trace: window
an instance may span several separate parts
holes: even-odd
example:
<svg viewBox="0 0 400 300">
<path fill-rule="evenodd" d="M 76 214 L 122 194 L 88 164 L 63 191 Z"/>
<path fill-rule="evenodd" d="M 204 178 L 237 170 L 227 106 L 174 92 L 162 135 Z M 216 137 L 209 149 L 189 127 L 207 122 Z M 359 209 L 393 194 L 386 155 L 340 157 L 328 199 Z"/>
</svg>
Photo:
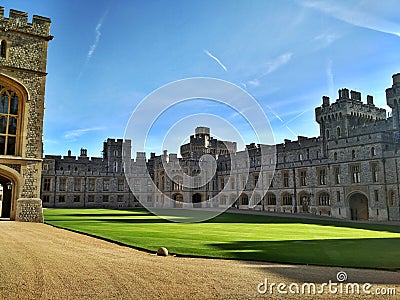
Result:
<svg viewBox="0 0 400 300">
<path fill-rule="evenodd" d="M 66 178 L 60 178 L 59 187 L 59 191 L 66 191 Z"/>
<path fill-rule="evenodd" d="M 356 151 L 354 150 L 352 150 L 352 159 L 355 159 L 356 157 Z"/>
<path fill-rule="evenodd" d="M 19 98 L 17 94 L 8 87 L 0 86 L 0 155 L 17 155 L 17 136 L 19 131 L 20 121 L 20 111 Z"/>
<path fill-rule="evenodd" d="M 372 147 L 371 150 L 371 156 L 376 156 L 376 151 L 375 147 Z"/>
<path fill-rule="evenodd" d="M 299 154 L 299 160 L 302 161 L 303 159 L 303 154 Z"/>
<path fill-rule="evenodd" d="M 103 179 L 103 191 L 109 191 L 109 179 Z"/>
<path fill-rule="evenodd" d="M 43 172 L 44 171 L 48 171 L 49 167 L 50 166 L 46 163 L 44 163 L 42 167 Z"/>
<path fill-rule="evenodd" d="M 283 186 L 285 187 L 289 187 L 289 172 L 285 171 L 284 173 L 283 171 Z"/>
<path fill-rule="evenodd" d="M 339 166 L 335 166 L 334 168 L 334 172 L 335 184 L 339 184 L 341 183 L 340 168 Z"/>
<path fill-rule="evenodd" d="M 337 202 L 340 202 L 341 200 L 341 195 L 339 190 L 338 192 L 337 190 L 336 195 Z"/>
<path fill-rule="evenodd" d="M 118 179 L 118 191 L 124 191 L 124 185 L 125 187 L 124 180 L 124 179 Z"/>
<path fill-rule="evenodd" d="M 64 203 L 65 201 L 65 195 L 60 195 L 58 198 L 58 202 L 60 203 Z"/>
<path fill-rule="evenodd" d="M 224 189 L 225 185 L 225 182 L 224 177 L 221 177 L 220 180 L 220 189 Z"/>
<path fill-rule="evenodd" d="M 275 194 L 269 193 L 267 195 L 267 205 L 276 205 L 276 198 Z"/>
<path fill-rule="evenodd" d="M 73 198 L 73 202 L 80 202 L 80 195 L 74 195 Z"/>
<path fill-rule="evenodd" d="M 220 205 L 226 205 L 227 197 L 226 195 L 222 195 L 220 198 Z"/>
<path fill-rule="evenodd" d="M 150 179 L 148 180 L 147 181 L 147 191 L 149 192 L 153 191 L 153 188 L 152 183 L 153 183 L 151 179 Z"/>
<path fill-rule="evenodd" d="M 246 178 L 247 180 L 246 176 L 241 176 L 241 185 L 242 189 L 246 189 Z"/>
<path fill-rule="evenodd" d="M 95 200 L 95 196 L 93 195 L 88 195 L 88 202 L 94 202 Z"/>
<path fill-rule="evenodd" d="M 352 182 L 355 183 L 359 183 L 361 182 L 360 177 L 360 166 L 358 165 L 353 165 L 352 167 L 351 165 L 351 170 Z"/>
<path fill-rule="evenodd" d="M 136 191 L 140 191 L 140 181 L 139 179 L 135 179 L 134 182 L 134 190 Z M 161 182 L 161 189 L 163 192 L 164 188 L 164 177 L 162 177 Z"/>
<path fill-rule="evenodd" d="M 248 205 L 249 203 L 248 196 L 245 194 L 241 196 L 241 205 Z"/>
<path fill-rule="evenodd" d="M 0 46 L 0 55 L 2 58 L 6 58 L 7 54 L 7 42 L 4 40 L 2 40 Z"/>
<path fill-rule="evenodd" d="M 328 140 L 330 137 L 330 131 L 328 130 L 326 130 L 326 136 Z"/>
<path fill-rule="evenodd" d="M 49 203 L 50 201 L 50 196 L 48 195 L 43 195 L 43 203 Z"/>
<path fill-rule="evenodd" d="M 290 194 L 286 193 L 282 195 L 282 205 L 292 205 L 292 196 Z"/>
<path fill-rule="evenodd" d="M 117 195 L 117 202 L 124 202 L 124 200 L 123 195 Z"/>
<path fill-rule="evenodd" d="M 324 192 L 319 195 L 319 205 L 322 206 L 328 206 L 330 205 L 329 194 L 325 192 Z"/>
<path fill-rule="evenodd" d="M 259 178 L 259 174 L 258 173 L 253 175 L 254 184 L 254 188 L 258 186 L 257 185 Z"/>
<path fill-rule="evenodd" d="M 43 191 L 51 191 L 51 178 L 44 178 L 43 183 Z"/>
<path fill-rule="evenodd" d="M 326 185 L 326 169 L 324 168 L 325 169 L 320 169 L 319 172 L 319 184 L 322 185 Z"/>
<path fill-rule="evenodd" d="M 379 191 L 378 190 L 374 190 L 374 197 L 376 202 L 379 202 Z"/>
<path fill-rule="evenodd" d="M 149 195 L 147 197 L 147 202 L 152 202 L 152 197 L 153 196 Z"/>
<path fill-rule="evenodd" d="M 233 191 L 235 188 L 235 178 L 234 177 L 230 177 L 230 179 L 229 179 L 231 183 L 230 182 L 231 188 Z"/>
<path fill-rule="evenodd" d="M 109 195 L 103 195 L 102 197 L 102 201 L 105 202 L 109 202 Z"/>
<path fill-rule="evenodd" d="M 89 178 L 88 187 L 88 191 L 95 191 L 96 181 L 96 179 L 94 178 Z"/>
<path fill-rule="evenodd" d="M 74 191 L 81 191 L 81 178 L 74 178 Z"/>
<path fill-rule="evenodd" d="M 113 165 L 113 172 L 118 172 L 118 163 L 116 160 Z"/>
<path fill-rule="evenodd" d="M 389 198 L 390 207 L 391 206 L 395 206 L 396 204 L 396 196 L 394 191 L 390 191 Z"/>
<path fill-rule="evenodd" d="M 334 152 L 334 161 L 337 161 L 337 156 L 338 158 L 337 153 L 337 152 Z"/>
<path fill-rule="evenodd" d="M 377 163 L 372 163 L 371 168 L 372 182 L 378 182 L 378 167 Z"/>
<path fill-rule="evenodd" d="M 336 130 L 337 136 L 337 137 L 341 137 L 341 128 L 339 127 L 338 126 Z"/>
<path fill-rule="evenodd" d="M 300 171 L 300 185 L 302 186 L 306 186 L 307 184 L 306 180 L 307 176 L 307 174 L 306 170 L 302 170 L 304 171 Z"/>
</svg>

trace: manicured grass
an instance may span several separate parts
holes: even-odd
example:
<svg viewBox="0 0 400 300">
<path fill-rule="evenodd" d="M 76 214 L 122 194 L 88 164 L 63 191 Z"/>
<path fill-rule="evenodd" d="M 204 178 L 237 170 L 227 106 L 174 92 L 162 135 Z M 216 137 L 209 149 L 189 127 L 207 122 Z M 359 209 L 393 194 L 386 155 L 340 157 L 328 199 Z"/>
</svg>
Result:
<svg viewBox="0 0 400 300">
<path fill-rule="evenodd" d="M 207 222 L 199 223 L 173 223 L 153 215 L 143 209 L 129 210 L 83 209 L 44 209 L 45 222 L 52 225 L 96 236 L 121 243 L 141 249 L 155 251 L 161 246 L 167 247 L 171 253 L 192 256 L 244 259 L 265 261 L 349 267 L 392 269 L 400 269 L 400 226 L 303 219 L 284 217 L 275 217 L 229 213 L 223 214 Z"/>
</svg>

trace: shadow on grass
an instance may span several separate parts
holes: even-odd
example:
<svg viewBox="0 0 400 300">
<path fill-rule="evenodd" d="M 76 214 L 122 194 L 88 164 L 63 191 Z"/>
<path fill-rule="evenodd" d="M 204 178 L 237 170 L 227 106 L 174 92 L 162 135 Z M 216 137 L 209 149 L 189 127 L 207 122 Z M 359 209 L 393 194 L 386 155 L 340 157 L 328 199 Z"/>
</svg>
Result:
<svg viewBox="0 0 400 300">
<path fill-rule="evenodd" d="M 239 241 L 230 243 L 210 244 L 209 245 L 225 251 L 235 258 L 244 260 L 248 259 L 261 261 L 302 264 L 345 267 L 368 268 L 392 270 L 400 270 L 400 238 L 370 238 L 366 239 L 342 239 L 279 241 Z"/>
<path fill-rule="evenodd" d="M 230 213 L 225 213 L 220 215 L 215 218 L 206 222 L 213 223 L 251 223 L 253 224 L 257 223 L 280 224 L 294 224 L 296 223 L 305 224 L 326 226 L 343 227 L 350 228 L 371 230 L 376 231 L 384 231 L 396 233 L 400 233 L 400 226 L 383 224 L 374 224 L 351 222 L 342 221 L 334 219 L 330 220 L 324 220 L 308 218 L 294 218 L 283 216 L 272 216 L 256 215 L 236 213 Z"/>
</svg>

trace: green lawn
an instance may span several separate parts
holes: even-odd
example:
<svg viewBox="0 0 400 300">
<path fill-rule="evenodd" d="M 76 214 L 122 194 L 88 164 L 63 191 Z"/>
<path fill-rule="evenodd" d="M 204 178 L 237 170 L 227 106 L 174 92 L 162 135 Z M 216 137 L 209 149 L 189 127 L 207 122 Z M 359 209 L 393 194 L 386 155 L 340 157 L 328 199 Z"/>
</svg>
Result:
<svg viewBox="0 0 400 300">
<path fill-rule="evenodd" d="M 400 269 L 400 227 L 398 226 L 315 220 L 284 217 L 275 217 L 229 213 L 223 214 L 207 222 L 199 223 L 173 223 L 152 215 L 144 209 L 128 210 L 84 209 L 44 209 L 45 222 L 52 225 L 100 237 L 107 240 L 111 240 L 141 249 L 155 251 L 161 246 L 167 247 L 171 253 L 192 256 L 199 256 L 307 264 L 388 269 Z"/>
</svg>

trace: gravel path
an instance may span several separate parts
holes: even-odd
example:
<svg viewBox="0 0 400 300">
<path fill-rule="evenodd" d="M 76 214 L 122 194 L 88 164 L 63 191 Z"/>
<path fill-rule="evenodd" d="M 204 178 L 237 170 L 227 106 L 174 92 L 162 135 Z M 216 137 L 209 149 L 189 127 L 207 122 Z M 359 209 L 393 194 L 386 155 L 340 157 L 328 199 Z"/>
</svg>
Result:
<svg viewBox="0 0 400 300">
<path fill-rule="evenodd" d="M 371 291 L 378 287 L 397 288 L 397 296 L 380 296 L 368 297 L 375 299 L 400 299 L 400 272 L 396 272 L 327 267 L 305 266 L 229 260 L 170 257 L 160 257 L 83 235 L 52 227 L 44 224 L 9 222 L 1 221 L 0 226 L 0 299 L 258 299 L 271 299 L 271 294 L 259 294 L 256 286 L 267 278 L 268 283 L 296 283 L 301 286 L 302 282 L 313 282 L 318 285 L 331 280 L 335 282 L 337 271 L 346 271 L 348 278 L 347 282 L 362 283 L 372 283 Z M 279 294 L 275 289 L 272 295 L 274 299 L 365 299 L 367 295 L 318 295 L 308 296 Z"/>
</svg>

